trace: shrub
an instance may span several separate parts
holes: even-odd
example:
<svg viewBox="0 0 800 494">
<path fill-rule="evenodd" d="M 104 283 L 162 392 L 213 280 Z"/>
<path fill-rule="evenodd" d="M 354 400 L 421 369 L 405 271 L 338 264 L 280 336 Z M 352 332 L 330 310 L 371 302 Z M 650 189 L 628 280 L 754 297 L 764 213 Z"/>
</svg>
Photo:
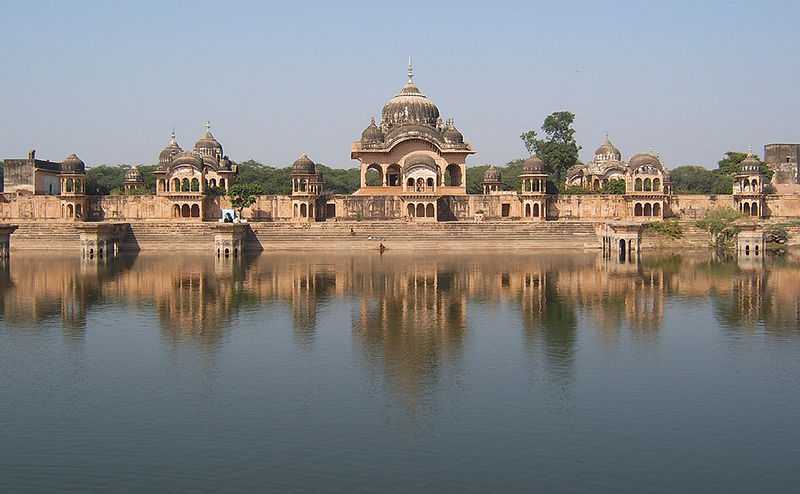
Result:
<svg viewBox="0 0 800 494">
<path fill-rule="evenodd" d="M 684 233 L 680 224 L 676 221 L 659 221 L 659 222 L 646 223 L 645 228 L 655 234 L 673 239 L 678 239 L 682 238 Z"/>
</svg>

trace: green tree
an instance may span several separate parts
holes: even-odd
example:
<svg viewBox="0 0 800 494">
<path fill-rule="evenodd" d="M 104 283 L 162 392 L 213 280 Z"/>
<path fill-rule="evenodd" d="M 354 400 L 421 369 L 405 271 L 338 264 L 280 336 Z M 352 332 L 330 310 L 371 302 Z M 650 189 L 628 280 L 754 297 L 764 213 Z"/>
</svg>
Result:
<svg viewBox="0 0 800 494">
<path fill-rule="evenodd" d="M 113 192 L 118 192 L 122 190 L 125 174 L 128 169 L 115 165 L 98 165 L 86 169 L 86 191 L 88 195 L 107 195 Z"/>
<path fill-rule="evenodd" d="M 600 192 L 604 194 L 621 195 L 625 194 L 626 190 L 626 184 L 624 179 L 611 179 L 603 185 Z"/>
<path fill-rule="evenodd" d="M 542 128 L 545 137 L 540 139 L 536 131 L 530 130 L 520 135 L 528 152 L 537 155 L 545 164 L 545 169 L 553 178 L 557 182 L 561 182 L 569 168 L 577 163 L 579 148 L 574 137 L 575 131 L 572 127 L 575 117 L 573 113 L 566 111 L 553 113 L 545 118 Z"/>
<path fill-rule="evenodd" d="M 265 194 L 262 188 L 259 184 L 251 183 L 236 183 L 229 188 L 228 195 L 230 197 L 232 206 L 238 210 L 238 214 L 241 219 L 243 209 L 252 206 L 256 201 L 258 196 Z"/>
<path fill-rule="evenodd" d="M 741 163 L 748 155 L 748 153 L 733 151 L 725 152 L 725 157 L 718 162 L 718 169 L 723 175 L 733 176 L 740 172 L 741 172 Z M 762 174 L 766 176 L 767 180 L 771 180 L 774 174 L 772 169 L 759 159 L 759 169 Z"/>
</svg>

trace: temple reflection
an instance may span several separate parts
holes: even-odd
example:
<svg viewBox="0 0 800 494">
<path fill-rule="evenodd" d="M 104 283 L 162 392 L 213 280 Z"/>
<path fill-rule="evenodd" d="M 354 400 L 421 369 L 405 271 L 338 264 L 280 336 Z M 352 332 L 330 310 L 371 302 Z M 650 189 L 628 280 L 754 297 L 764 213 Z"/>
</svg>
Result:
<svg viewBox="0 0 800 494">
<path fill-rule="evenodd" d="M 779 259 L 720 259 L 709 253 L 680 256 L 644 256 L 632 263 L 605 259 L 598 253 L 537 253 L 432 255 L 423 257 L 398 253 L 382 256 L 372 253 L 327 255 L 267 254 L 252 258 L 222 260 L 202 255 L 173 256 L 146 254 L 92 263 L 73 257 L 21 253 L 0 266 L 0 311 L 3 329 L 46 327 L 39 323 L 57 321 L 66 337 L 77 340 L 86 338 L 87 321 L 95 307 L 111 304 L 158 320 L 163 340 L 171 345 L 193 343 L 214 349 L 220 346 L 242 310 L 269 311 L 272 306 L 288 309 L 295 345 L 306 350 L 314 348 L 330 302 L 351 304 L 353 342 L 366 363 L 388 377 L 408 397 L 420 396 L 428 384 L 439 379 L 442 364 L 457 364 L 463 357 L 464 345 L 473 331 L 495 331 L 503 328 L 478 328 L 470 326 L 470 307 L 489 306 L 519 314 L 523 339 L 531 352 L 542 356 L 549 368 L 569 378 L 582 327 L 610 346 L 626 335 L 645 341 L 655 341 L 668 316 L 670 299 L 699 304 L 711 303 L 713 314 L 724 328 L 770 335 L 796 335 L 800 324 L 800 261 L 792 254 Z"/>
</svg>

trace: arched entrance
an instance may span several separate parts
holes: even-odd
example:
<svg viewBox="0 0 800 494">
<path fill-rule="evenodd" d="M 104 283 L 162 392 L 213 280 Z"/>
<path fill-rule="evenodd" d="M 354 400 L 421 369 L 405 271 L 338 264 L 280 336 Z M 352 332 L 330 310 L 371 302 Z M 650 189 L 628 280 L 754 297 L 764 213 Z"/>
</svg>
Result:
<svg viewBox="0 0 800 494">
<path fill-rule="evenodd" d="M 451 164 L 446 167 L 445 172 L 445 186 L 462 186 L 462 177 L 461 170 L 459 166 L 454 164 Z"/>
<path fill-rule="evenodd" d="M 407 209 L 408 216 L 412 218 L 415 217 L 415 205 L 413 204 L 408 204 Z"/>
<path fill-rule="evenodd" d="M 190 216 L 190 206 L 187 204 L 185 204 L 181 206 L 181 216 L 185 218 L 191 217 Z"/>
</svg>

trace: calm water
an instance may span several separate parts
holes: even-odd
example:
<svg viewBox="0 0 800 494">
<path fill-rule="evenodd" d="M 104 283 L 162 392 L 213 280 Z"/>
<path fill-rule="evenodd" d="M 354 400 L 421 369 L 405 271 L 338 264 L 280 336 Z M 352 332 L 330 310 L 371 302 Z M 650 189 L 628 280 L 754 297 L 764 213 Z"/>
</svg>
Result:
<svg viewBox="0 0 800 494">
<path fill-rule="evenodd" d="M 408 255 L 391 252 L 379 255 L 264 255 L 235 264 L 200 256 L 144 254 L 99 267 L 72 257 L 17 255 L 0 272 L 0 492 L 220 492 L 639 492 L 795 492 L 800 481 L 800 263 L 790 258 L 764 264 L 714 260 L 706 254 L 645 258 L 638 264 L 606 263 L 593 253 L 563 254 Z"/>
</svg>

